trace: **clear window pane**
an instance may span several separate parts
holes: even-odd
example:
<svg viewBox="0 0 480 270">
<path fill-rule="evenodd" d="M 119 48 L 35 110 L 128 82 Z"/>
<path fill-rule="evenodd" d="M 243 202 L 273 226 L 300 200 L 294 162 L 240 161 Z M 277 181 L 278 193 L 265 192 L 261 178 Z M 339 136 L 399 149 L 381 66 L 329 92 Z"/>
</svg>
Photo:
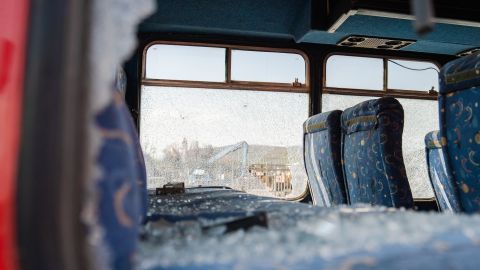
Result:
<svg viewBox="0 0 480 270">
<path fill-rule="evenodd" d="M 362 57 L 352 56 L 334 55 L 329 57 L 326 64 L 326 87 L 354 89 L 377 90 L 383 90 L 383 59 L 379 58 Z"/>
<path fill-rule="evenodd" d="M 232 80 L 237 81 L 273 82 L 276 83 L 293 83 L 297 78 L 300 83 L 305 84 L 306 78 L 306 67 L 304 58 L 298 54 L 288 53 L 268 52 L 237 50 L 232 50 Z"/>
<path fill-rule="evenodd" d="M 434 90 L 438 91 L 439 87 L 438 76 L 438 67 L 432 63 L 417 61 L 410 61 L 392 59 L 388 61 L 388 89 L 408 90 L 425 91 L 427 92 L 433 88 Z"/>
<path fill-rule="evenodd" d="M 433 198 L 434 194 L 430 184 L 426 163 L 424 137 L 428 132 L 439 129 L 438 108 L 437 101 L 430 100 L 398 99 L 402 105 L 404 110 L 403 155 L 408 178 L 414 198 Z M 322 94 L 322 111 L 328 111 L 336 109 L 344 110 L 366 100 L 373 99 L 377 97 L 350 96 L 344 95 Z"/>
<path fill-rule="evenodd" d="M 183 181 L 188 186 L 227 186 L 254 194 L 290 198 L 297 197 L 305 191 L 307 180 L 303 160 L 303 135 L 302 124 L 308 116 L 309 100 L 308 94 L 235 90 L 204 89 L 142 86 L 140 134 L 146 161 L 149 188 L 158 187 L 170 181 Z"/>
<path fill-rule="evenodd" d="M 199 81 L 224 82 L 225 78 L 226 66 L 225 61 L 226 49 L 224 48 L 191 46 L 171 45 L 157 44 L 152 46 L 147 50 L 146 57 L 146 66 L 145 75 L 147 79 L 159 79 L 178 80 Z"/>
</svg>

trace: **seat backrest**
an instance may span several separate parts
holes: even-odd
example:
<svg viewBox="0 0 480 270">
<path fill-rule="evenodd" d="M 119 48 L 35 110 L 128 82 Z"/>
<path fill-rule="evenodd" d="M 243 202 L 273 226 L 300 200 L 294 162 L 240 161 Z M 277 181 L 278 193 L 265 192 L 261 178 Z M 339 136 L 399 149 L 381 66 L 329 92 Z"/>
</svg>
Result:
<svg viewBox="0 0 480 270">
<path fill-rule="evenodd" d="M 97 157 L 97 165 L 100 172 L 97 183 L 98 199 L 98 221 L 104 232 L 103 236 L 108 250 L 110 268 L 115 269 L 131 269 L 135 266 L 133 259 L 136 252 L 139 236 L 139 225 L 145 216 L 147 204 L 146 199 L 146 178 L 144 162 L 137 134 L 131 117 L 121 95 L 118 91 L 113 91 L 113 98 L 110 104 L 95 117 L 96 126 L 100 135 L 100 151 Z"/>
<path fill-rule="evenodd" d="M 384 97 L 379 99 L 365 101 L 344 111 L 341 118 L 343 137 L 342 152 L 344 173 L 350 203 L 364 203 L 394 207 L 402 207 L 411 208 L 414 204 L 404 165 L 402 151 L 402 144 L 403 122 L 404 115 L 402 106 L 396 99 L 389 97 Z"/>
<path fill-rule="evenodd" d="M 145 160 L 143 154 L 138 133 L 132 115 L 124 101 L 125 99 L 127 84 L 127 79 L 125 69 L 118 67 L 115 73 L 115 85 L 116 95 L 120 94 L 123 105 L 119 105 L 120 116 L 124 119 L 127 125 L 126 130 L 132 141 L 131 147 L 134 149 L 134 160 L 137 173 L 137 179 L 135 179 L 138 187 L 138 191 L 140 195 L 141 208 L 140 215 L 140 219 L 143 223 L 147 215 L 148 207 L 147 180 Z"/>
<path fill-rule="evenodd" d="M 129 135 L 132 139 L 132 146 L 135 152 L 134 158 L 135 165 L 137 172 L 137 176 L 136 183 L 138 187 L 138 191 L 140 195 L 140 201 L 141 205 L 140 218 L 139 220 L 143 222 L 147 215 L 148 207 L 147 181 L 145 160 L 143 154 L 142 147 L 141 149 L 140 139 L 137 131 L 132 117 L 126 104 L 122 109 L 122 115 L 128 122 L 128 131 Z"/>
<path fill-rule="evenodd" d="M 459 212 L 461 209 L 458 199 L 458 195 L 449 166 L 445 161 L 446 151 L 445 147 L 446 145 L 446 140 L 440 136 L 439 131 L 432 131 L 425 136 L 426 154 L 428 170 L 431 183 L 433 187 L 437 200 L 439 206 L 442 211 L 450 211 Z"/>
<path fill-rule="evenodd" d="M 440 120 L 440 133 L 445 137 L 446 143 L 446 154 L 445 158 L 451 170 L 454 179 L 453 183 L 457 188 L 460 203 L 464 211 L 469 213 L 480 211 L 480 115 L 480 54 L 475 54 L 458 59 L 447 64 L 443 67 L 440 76 L 440 94 L 439 98 Z"/>
<path fill-rule="evenodd" d="M 344 181 L 341 163 L 341 130 L 340 121 L 341 111 L 337 110 L 318 114 L 307 119 L 304 124 L 304 158 L 308 177 L 309 185 L 312 191 L 312 198 L 317 205 L 328 206 L 332 206 L 347 203 Z"/>
</svg>

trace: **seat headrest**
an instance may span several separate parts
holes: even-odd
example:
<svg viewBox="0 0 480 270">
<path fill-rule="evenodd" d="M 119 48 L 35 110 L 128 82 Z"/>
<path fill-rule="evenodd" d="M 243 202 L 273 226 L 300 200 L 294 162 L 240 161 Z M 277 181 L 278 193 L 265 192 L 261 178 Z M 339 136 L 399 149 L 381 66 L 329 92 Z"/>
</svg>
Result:
<svg viewBox="0 0 480 270">
<path fill-rule="evenodd" d="M 384 112 L 394 110 L 399 110 L 403 113 L 403 109 L 400 103 L 395 98 L 389 97 L 383 97 L 378 99 L 368 100 L 358 104 L 356 106 L 346 109 L 343 113 L 341 119 L 341 123 L 343 131 L 348 134 L 360 131 L 364 131 L 374 129 L 377 127 L 377 120 L 378 116 Z"/>
<path fill-rule="evenodd" d="M 337 128 L 339 127 L 339 121 L 338 121 L 342 112 L 341 110 L 333 110 L 335 111 L 331 111 L 323 113 L 322 113 L 312 116 L 305 121 L 303 125 L 304 131 L 305 134 L 318 132 L 319 131 L 326 129 L 330 127 Z"/>
<path fill-rule="evenodd" d="M 446 138 L 441 136 L 439 131 L 438 130 L 436 131 L 432 131 L 426 134 L 425 139 L 425 144 L 428 149 L 439 149 L 445 146 L 446 146 Z"/>
<path fill-rule="evenodd" d="M 480 53 L 467 56 L 461 58 L 450 62 L 443 67 L 440 72 L 440 93 L 443 94 L 449 93 L 477 86 L 480 86 Z"/>
</svg>

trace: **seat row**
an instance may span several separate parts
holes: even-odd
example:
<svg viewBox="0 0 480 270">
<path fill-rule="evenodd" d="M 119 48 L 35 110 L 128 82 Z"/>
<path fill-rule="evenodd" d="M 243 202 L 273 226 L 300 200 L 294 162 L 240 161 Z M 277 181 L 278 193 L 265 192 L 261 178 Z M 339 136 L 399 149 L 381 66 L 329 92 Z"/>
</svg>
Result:
<svg viewBox="0 0 480 270">
<path fill-rule="evenodd" d="M 387 97 L 363 102 L 342 112 L 338 110 L 319 114 L 311 117 L 304 123 L 304 156 L 312 197 L 316 204 L 328 207 L 341 204 L 365 203 L 375 205 L 411 208 L 414 204 L 404 165 L 402 153 L 402 140 L 404 112 L 402 106 L 395 98 Z"/>
<path fill-rule="evenodd" d="M 313 200 L 319 205 L 330 206 L 341 204 L 364 203 L 389 206 L 411 208 L 413 201 L 405 170 L 402 154 L 403 109 L 397 100 L 389 97 L 366 101 L 344 111 L 335 111 L 323 113 L 313 116 L 304 123 L 304 157 Z M 440 209 L 444 211 L 466 212 L 471 213 L 480 211 L 480 118 L 480 53 L 458 59 L 445 65 L 440 73 L 439 117 L 441 130 L 428 133 L 425 137 L 428 171 Z"/>
</svg>

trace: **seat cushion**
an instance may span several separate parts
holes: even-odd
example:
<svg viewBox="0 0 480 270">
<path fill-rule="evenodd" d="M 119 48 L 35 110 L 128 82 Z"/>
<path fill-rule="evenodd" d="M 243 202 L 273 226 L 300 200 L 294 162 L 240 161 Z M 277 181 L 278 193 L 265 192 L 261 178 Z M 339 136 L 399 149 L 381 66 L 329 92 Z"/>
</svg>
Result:
<svg viewBox="0 0 480 270">
<path fill-rule="evenodd" d="M 310 187 L 312 191 L 312 197 L 317 205 L 328 206 L 343 204 L 347 203 L 344 181 L 341 163 L 341 130 L 340 121 L 341 111 L 337 110 L 318 114 L 307 119 L 304 124 L 304 156 L 307 172 Z"/>
<path fill-rule="evenodd" d="M 346 110 L 342 114 L 341 120 L 343 135 L 342 153 L 343 159 L 344 176 L 347 184 L 347 190 L 350 203 L 364 203 L 394 207 L 404 207 L 409 208 L 413 206 L 413 200 L 404 165 L 402 151 L 403 119 L 404 115 L 402 106 L 396 99 L 388 97 L 378 99 L 368 100 Z"/>
<path fill-rule="evenodd" d="M 426 153 L 428 169 L 430 178 L 437 200 L 439 206 L 442 211 L 453 211 L 457 212 L 462 211 L 458 200 L 458 196 L 452 175 L 450 169 L 445 161 L 446 149 L 445 150 L 446 143 L 446 139 L 440 136 L 440 131 L 433 131 L 428 133 L 425 137 Z"/>
<path fill-rule="evenodd" d="M 440 128 L 440 132 L 446 139 L 446 154 L 445 159 L 451 169 L 454 180 L 453 182 L 457 187 L 460 203 L 465 212 L 478 212 L 480 208 L 480 129 L 479 121 L 480 109 L 480 55 L 472 55 L 450 62 L 441 70 L 440 79 L 440 94 L 439 98 L 440 118 L 441 123 Z"/>
</svg>

